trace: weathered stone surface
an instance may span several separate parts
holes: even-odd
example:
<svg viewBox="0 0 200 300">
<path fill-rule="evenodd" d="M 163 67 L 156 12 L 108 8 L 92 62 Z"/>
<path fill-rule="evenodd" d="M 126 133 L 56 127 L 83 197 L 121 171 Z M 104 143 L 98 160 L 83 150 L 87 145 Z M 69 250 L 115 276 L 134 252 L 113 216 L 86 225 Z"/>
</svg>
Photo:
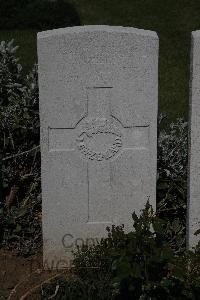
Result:
<svg viewBox="0 0 200 300">
<path fill-rule="evenodd" d="M 139 212 L 144 206 L 148 199 L 155 208 L 156 197 L 157 118 L 158 82 L 158 38 L 156 33 L 132 28 L 101 26 L 84 26 L 43 32 L 38 34 L 39 77 L 40 97 L 42 176 L 44 254 L 44 260 L 55 265 L 60 260 L 65 260 L 70 257 L 70 251 L 76 243 L 91 242 L 101 238 L 106 233 L 105 228 L 112 224 L 125 224 L 126 229 L 132 229 L 131 215 L 133 211 Z"/>
<path fill-rule="evenodd" d="M 188 246 L 191 247 L 195 245 L 199 239 L 199 236 L 194 235 L 196 230 L 200 229 L 200 31 L 192 32 L 191 64 L 190 92 L 190 111 L 189 150 L 189 161 L 188 184 L 188 213 L 187 236 Z"/>
</svg>

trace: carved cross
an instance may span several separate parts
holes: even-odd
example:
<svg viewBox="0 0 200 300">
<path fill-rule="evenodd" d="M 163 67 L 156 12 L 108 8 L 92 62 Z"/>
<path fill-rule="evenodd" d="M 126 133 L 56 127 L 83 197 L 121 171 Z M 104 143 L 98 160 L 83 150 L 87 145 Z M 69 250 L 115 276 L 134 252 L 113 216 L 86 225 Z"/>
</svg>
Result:
<svg viewBox="0 0 200 300">
<path fill-rule="evenodd" d="M 76 151 L 79 156 L 86 161 L 87 165 L 88 191 L 88 223 L 112 223 L 112 198 L 112 161 L 119 158 L 123 151 L 148 148 L 149 125 L 139 126 L 124 127 L 122 123 L 111 113 L 111 103 L 112 87 L 104 86 L 106 87 L 91 87 L 87 88 L 87 107 L 85 116 L 78 122 L 74 128 L 49 128 L 49 151 Z"/>
</svg>

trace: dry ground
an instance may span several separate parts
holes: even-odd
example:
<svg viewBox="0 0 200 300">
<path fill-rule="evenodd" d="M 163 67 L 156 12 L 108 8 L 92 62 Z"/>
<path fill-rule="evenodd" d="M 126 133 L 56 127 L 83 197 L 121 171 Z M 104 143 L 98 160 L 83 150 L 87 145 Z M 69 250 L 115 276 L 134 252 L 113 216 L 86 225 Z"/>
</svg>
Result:
<svg viewBox="0 0 200 300">
<path fill-rule="evenodd" d="M 18 256 L 12 252 L 0 250 L 0 300 L 36 300 L 40 299 L 39 292 L 41 283 L 47 282 L 63 273 L 63 272 L 50 271 L 46 271 L 42 270 L 42 254 L 40 253 L 34 256 L 26 258 Z"/>
</svg>

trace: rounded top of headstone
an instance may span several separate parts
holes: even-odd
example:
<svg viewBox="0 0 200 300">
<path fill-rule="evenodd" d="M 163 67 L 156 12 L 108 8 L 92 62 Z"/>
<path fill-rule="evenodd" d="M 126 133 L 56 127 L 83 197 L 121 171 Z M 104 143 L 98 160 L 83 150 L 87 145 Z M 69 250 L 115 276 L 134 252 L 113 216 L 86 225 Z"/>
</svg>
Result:
<svg viewBox="0 0 200 300">
<path fill-rule="evenodd" d="M 150 37 L 156 39 L 158 39 L 157 33 L 153 31 L 141 29 L 139 29 L 131 27 L 115 26 L 103 25 L 86 25 L 84 26 L 76 26 L 72 27 L 62 28 L 51 30 L 40 32 L 38 34 L 38 39 L 45 38 L 52 36 L 56 36 L 63 35 L 71 33 L 89 33 L 101 31 L 101 32 L 116 33 L 136 34 L 137 35 Z"/>
<path fill-rule="evenodd" d="M 191 35 L 192 35 L 193 38 L 200 38 L 200 30 L 195 30 L 197 31 L 192 31 Z"/>
</svg>

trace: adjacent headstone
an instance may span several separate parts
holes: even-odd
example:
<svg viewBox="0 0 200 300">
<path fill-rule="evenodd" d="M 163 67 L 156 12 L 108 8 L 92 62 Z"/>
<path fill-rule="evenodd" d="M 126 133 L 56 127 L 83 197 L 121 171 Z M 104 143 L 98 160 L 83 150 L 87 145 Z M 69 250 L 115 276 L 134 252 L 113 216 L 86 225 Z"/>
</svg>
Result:
<svg viewBox="0 0 200 300">
<path fill-rule="evenodd" d="M 44 253 L 44 260 L 50 266 L 61 268 L 61 261 L 67 264 L 72 249 L 75 245 L 95 241 L 106 235 L 106 227 L 114 224 L 118 225 L 123 224 L 127 230 L 132 229 L 132 220 L 131 215 L 133 211 L 139 212 L 149 200 L 155 209 L 156 203 L 157 118 L 158 84 L 158 37 L 154 32 L 130 28 L 103 26 L 84 26 L 43 32 L 38 34 L 39 77 L 40 99 L 42 173 L 43 223 Z"/>
<path fill-rule="evenodd" d="M 193 235 L 200 227 L 200 31 L 192 32 L 191 64 L 190 94 L 190 116 L 189 155 L 188 190 L 188 213 L 187 236 L 187 241 L 189 247 L 195 246 L 200 239 L 199 235 Z"/>
</svg>

